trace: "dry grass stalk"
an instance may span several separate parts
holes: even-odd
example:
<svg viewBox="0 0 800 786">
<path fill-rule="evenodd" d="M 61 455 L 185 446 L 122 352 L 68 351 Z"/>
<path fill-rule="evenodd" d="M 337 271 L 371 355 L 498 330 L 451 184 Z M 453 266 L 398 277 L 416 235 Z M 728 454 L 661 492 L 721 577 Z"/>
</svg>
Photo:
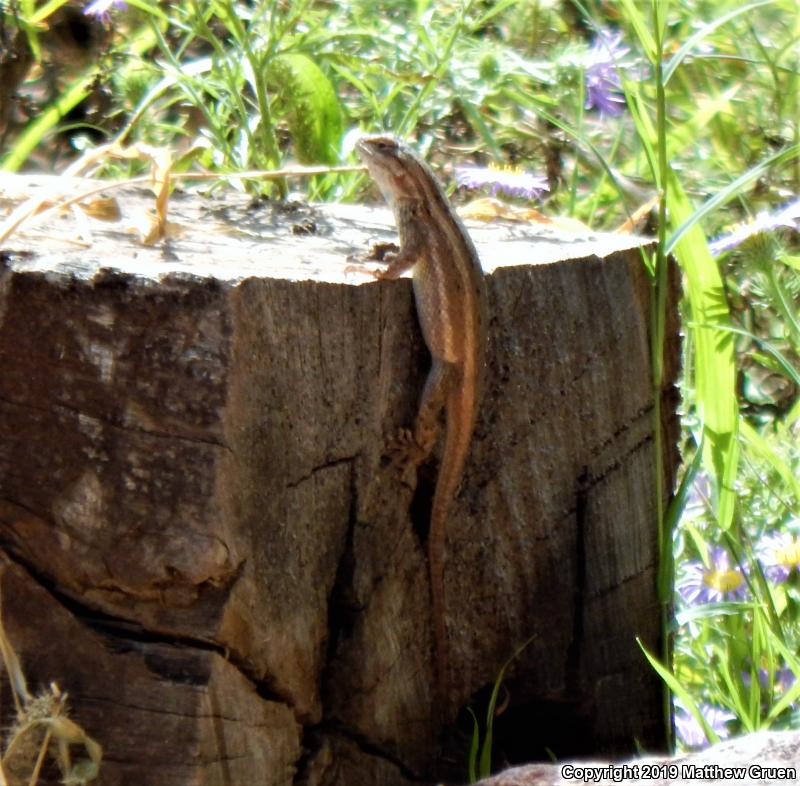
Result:
<svg viewBox="0 0 800 786">
<path fill-rule="evenodd" d="M 66 694 L 54 683 L 37 695 L 31 695 L 18 657 L 7 636 L 2 623 L 2 598 L 0 594 L 0 654 L 8 676 L 15 707 L 15 717 L 0 755 L 0 786 L 36 786 L 48 752 L 54 758 L 62 775 L 62 783 L 72 786 L 87 784 L 97 776 L 102 755 L 102 747 L 84 732 L 82 728 L 67 716 Z M 70 747 L 74 745 L 83 746 L 88 758 L 82 758 L 72 765 Z"/>
</svg>

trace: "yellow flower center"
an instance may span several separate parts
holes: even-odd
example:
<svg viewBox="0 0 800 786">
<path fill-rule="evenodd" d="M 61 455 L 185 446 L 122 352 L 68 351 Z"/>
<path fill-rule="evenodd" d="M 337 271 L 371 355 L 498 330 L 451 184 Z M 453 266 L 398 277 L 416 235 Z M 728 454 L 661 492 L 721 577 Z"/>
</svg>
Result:
<svg viewBox="0 0 800 786">
<path fill-rule="evenodd" d="M 704 583 L 708 586 L 713 588 L 723 593 L 731 592 L 737 589 L 741 585 L 743 580 L 741 574 L 738 570 L 712 570 L 707 572 L 704 577 Z"/>
<path fill-rule="evenodd" d="M 775 550 L 775 554 L 777 561 L 786 566 L 800 566 L 800 537 L 796 536 L 784 547 Z"/>
</svg>

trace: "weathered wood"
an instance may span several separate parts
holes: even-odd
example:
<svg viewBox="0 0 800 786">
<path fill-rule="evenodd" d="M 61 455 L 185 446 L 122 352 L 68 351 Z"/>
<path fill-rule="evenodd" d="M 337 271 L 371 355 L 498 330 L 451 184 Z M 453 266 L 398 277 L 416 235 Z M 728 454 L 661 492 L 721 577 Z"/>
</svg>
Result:
<svg viewBox="0 0 800 786">
<path fill-rule="evenodd" d="M 61 216 L 13 237 L 0 252 L 0 531 L 7 558 L 3 571 L 6 621 L 32 681 L 56 681 L 70 694 L 75 716 L 106 749 L 102 783 L 269 783 L 403 785 L 441 773 L 464 780 L 464 728 L 434 709 L 425 533 L 435 462 L 411 490 L 383 457 L 386 435 L 411 422 L 429 361 L 417 328 L 409 281 L 379 282 L 345 271 L 350 256 L 394 235 L 388 212 L 360 207 L 285 208 L 228 196 L 211 200 L 177 195 L 171 203 L 174 237 L 146 248 L 113 225 L 92 222 L 88 246 L 76 246 L 76 220 Z M 511 225 L 470 227 L 488 274 L 492 315 L 487 389 L 466 474 L 448 529 L 445 583 L 455 698 L 463 705 L 490 685 L 516 647 L 535 637 L 509 671 L 510 707 L 498 726 L 499 754 L 514 763 L 544 754 L 622 752 L 663 743 L 659 681 L 645 664 L 634 637 L 658 651 L 649 285 L 636 239 L 613 236 L 578 237 Z M 665 488 L 670 488 L 675 467 L 677 334 L 673 302 L 662 395 Z M 143 195 L 129 191 L 118 199 L 126 214 L 146 204 Z M 182 770 L 148 763 L 149 738 L 160 756 L 179 762 Z"/>
<path fill-rule="evenodd" d="M 291 783 L 295 764 L 301 754 L 301 728 L 287 704 L 258 693 L 253 682 L 213 647 L 155 637 L 134 627 L 120 627 L 118 621 L 89 616 L 81 608 L 78 615 L 20 566 L 4 556 L 0 558 L 0 586 L 5 603 L 6 631 L 21 655 L 29 677 L 52 680 L 67 690 L 77 719 L 104 745 L 106 760 L 102 766 L 100 783 L 183 784 L 201 783 L 248 784 L 259 774 L 259 783 L 276 784 Z"/>
</svg>

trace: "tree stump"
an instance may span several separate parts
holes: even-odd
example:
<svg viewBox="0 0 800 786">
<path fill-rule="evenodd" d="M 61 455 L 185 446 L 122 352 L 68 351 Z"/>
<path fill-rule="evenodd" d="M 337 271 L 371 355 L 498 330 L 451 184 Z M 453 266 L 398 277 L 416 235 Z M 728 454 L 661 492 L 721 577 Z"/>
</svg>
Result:
<svg viewBox="0 0 800 786">
<path fill-rule="evenodd" d="M 406 786 L 442 777 L 463 782 L 472 720 L 434 707 L 432 636 L 425 542 L 436 460 L 423 469 L 413 490 L 384 457 L 386 437 L 412 421 L 430 361 L 417 325 L 409 279 L 379 282 L 344 270 L 376 241 L 396 237 L 389 211 L 356 206 L 282 206 L 229 195 L 217 199 L 175 194 L 171 200 L 172 238 L 147 247 L 124 231 L 128 217 L 148 204 L 147 195 L 129 189 L 116 197 L 124 218 L 112 224 L 62 214 L 16 233 L 0 251 L 0 581 L 5 628 L 32 685 L 56 683 L 69 694 L 73 718 L 105 748 L 100 784 L 274 784 Z M 653 386 L 650 357 L 650 285 L 636 237 L 565 234 L 519 224 L 469 225 L 488 277 L 491 312 L 487 383 L 465 476 L 447 528 L 445 586 L 454 707 L 470 704 L 480 713 L 501 667 L 524 641 L 531 641 L 507 669 L 507 710 L 494 723 L 498 764 L 531 760 L 545 755 L 618 754 L 664 746 L 660 683 L 634 640 L 659 652 Z M 663 488 L 671 489 L 676 465 L 677 285 L 672 282 L 662 399 Z M 55 181 L 25 181 L 28 192 Z"/>
</svg>

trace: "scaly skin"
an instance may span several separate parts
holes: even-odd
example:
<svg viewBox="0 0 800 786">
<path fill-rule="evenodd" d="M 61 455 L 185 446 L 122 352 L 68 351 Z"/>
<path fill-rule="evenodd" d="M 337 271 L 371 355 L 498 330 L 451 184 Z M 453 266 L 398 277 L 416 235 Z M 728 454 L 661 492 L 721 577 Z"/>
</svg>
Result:
<svg viewBox="0 0 800 786">
<path fill-rule="evenodd" d="M 486 288 L 479 259 L 466 230 L 455 214 L 430 168 L 414 151 L 393 136 L 379 135 L 362 137 L 355 147 L 394 213 L 400 241 L 400 251 L 390 259 L 388 269 L 376 275 L 380 278 L 396 278 L 411 267 L 419 322 L 433 360 L 412 432 L 413 443 L 409 458 L 417 466 L 431 454 L 437 438 L 439 414 L 444 407 L 446 419 L 444 446 L 432 505 L 428 549 L 438 684 L 441 702 L 448 703 L 450 678 L 444 596 L 444 557 L 446 521 L 464 469 L 475 422 L 483 378 L 488 317 Z"/>
</svg>

